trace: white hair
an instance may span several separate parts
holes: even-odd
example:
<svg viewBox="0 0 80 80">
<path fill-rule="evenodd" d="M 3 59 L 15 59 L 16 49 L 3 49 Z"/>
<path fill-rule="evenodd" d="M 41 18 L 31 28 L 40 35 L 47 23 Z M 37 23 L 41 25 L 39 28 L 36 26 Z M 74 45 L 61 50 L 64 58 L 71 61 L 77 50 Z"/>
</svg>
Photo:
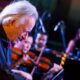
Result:
<svg viewBox="0 0 80 80">
<path fill-rule="evenodd" d="M 33 6 L 30 2 L 26 1 L 16 1 L 18 2 L 14 2 L 5 7 L 1 13 L 0 14 L 0 23 L 2 23 L 2 24 L 9 21 L 9 20 L 13 18 L 14 17 L 10 15 L 19 14 L 25 14 L 29 16 L 34 16 L 37 20 L 38 16 L 38 13 L 35 7 L 36 6 Z M 5 16 L 6 16 L 6 17 L 5 18 Z"/>
</svg>

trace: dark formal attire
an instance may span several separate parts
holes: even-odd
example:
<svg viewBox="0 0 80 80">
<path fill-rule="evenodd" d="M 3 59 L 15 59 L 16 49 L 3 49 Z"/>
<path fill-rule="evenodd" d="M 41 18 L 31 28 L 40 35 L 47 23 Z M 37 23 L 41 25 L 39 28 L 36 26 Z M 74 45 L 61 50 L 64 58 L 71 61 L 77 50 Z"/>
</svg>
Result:
<svg viewBox="0 0 80 80">
<path fill-rule="evenodd" d="M 2 25 L 0 25 L 0 80 L 26 80 L 21 76 L 12 72 L 10 66 L 12 63 L 11 54 L 12 52 L 9 45 L 9 42 L 6 36 L 5 32 L 2 27 Z"/>
<path fill-rule="evenodd" d="M 55 56 L 53 55 L 51 50 L 47 48 L 46 47 L 43 51 L 42 56 L 40 60 L 40 62 L 43 57 L 49 59 L 50 61 L 49 68 L 46 70 L 45 71 L 38 67 L 36 68 L 33 76 L 33 80 L 37 79 L 40 80 L 41 80 L 41 78 L 45 72 L 46 73 L 51 67 L 53 67 L 55 60 Z M 32 47 L 30 51 L 34 53 L 37 57 L 40 55 L 40 51 L 38 51 L 34 48 L 36 47 Z M 41 61 L 45 64 L 47 63 L 45 61 Z"/>
</svg>

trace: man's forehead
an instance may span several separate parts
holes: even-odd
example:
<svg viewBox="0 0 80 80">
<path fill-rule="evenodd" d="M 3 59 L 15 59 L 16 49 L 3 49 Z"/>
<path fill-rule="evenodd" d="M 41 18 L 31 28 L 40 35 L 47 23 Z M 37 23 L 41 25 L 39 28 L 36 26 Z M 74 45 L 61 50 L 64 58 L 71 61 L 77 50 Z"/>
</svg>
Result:
<svg viewBox="0 0 80 80">
<path fill-rule="evenodd" d="M 37 38 L 47 38 L 47 35 L 43 34 L 37 34 Z"/>
</svg>

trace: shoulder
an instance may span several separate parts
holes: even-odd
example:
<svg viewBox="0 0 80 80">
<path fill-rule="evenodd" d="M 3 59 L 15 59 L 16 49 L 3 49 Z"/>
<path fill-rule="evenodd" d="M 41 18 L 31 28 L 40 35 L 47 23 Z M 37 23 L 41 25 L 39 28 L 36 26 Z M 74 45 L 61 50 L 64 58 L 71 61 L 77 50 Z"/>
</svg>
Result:
<svg viewBox="0 0 80 80">
<path fill-rule="evenodd" d="M 75 45 L 75 39 L 74 41 L 73 39 L 69 41 L 69 45 Z"/>
</svg>

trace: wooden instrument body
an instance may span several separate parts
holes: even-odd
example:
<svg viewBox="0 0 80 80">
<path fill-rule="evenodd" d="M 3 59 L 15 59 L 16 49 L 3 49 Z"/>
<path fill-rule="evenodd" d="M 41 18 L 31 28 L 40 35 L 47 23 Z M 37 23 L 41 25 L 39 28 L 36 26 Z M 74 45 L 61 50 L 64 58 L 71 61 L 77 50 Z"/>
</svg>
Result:
<svg viewBox="0 0 80 80">
<path fill-rule="evenodd" d="M 28 53 L 25 54 L 28 54 L 31 59 L 28 59 L 26 62 L 23 62 L 23 60 L 21 58 L 22 58 L 21 55 L 23 55 L 22 51 L 20 49 L 17 48 L 13 48 L 12 50 L 15 51 L 12 53 L 12 59 L 14 63 L 14 61 L 18 61 L 18 62 L 20 61 L 22 65 L 29 66 L 30 67 L 30 66 L 33 66 L 34 64 L 31 59 L 33 59 L 36 62 L 37 58 L 39 57 L 36 55 L 37 54 L 31 51 L 29 51 Z M 39 67 L 41 70 L 46 71 L 50 68 L 50 66 L 52 66 L 52 63 L 51 63 L 50 59 L 46 58 L 46 57 L 41 57 L 40 61 L 37 63 L 37 67 Z M 13 53 L 16 52 L 17 54 Z M 17 66 L 17 63 L 16 63 Z M 19 61 L 18 60 L 19 60 Z M 20 63 L 19 64 L 20 64 Z"/>
</svg>

